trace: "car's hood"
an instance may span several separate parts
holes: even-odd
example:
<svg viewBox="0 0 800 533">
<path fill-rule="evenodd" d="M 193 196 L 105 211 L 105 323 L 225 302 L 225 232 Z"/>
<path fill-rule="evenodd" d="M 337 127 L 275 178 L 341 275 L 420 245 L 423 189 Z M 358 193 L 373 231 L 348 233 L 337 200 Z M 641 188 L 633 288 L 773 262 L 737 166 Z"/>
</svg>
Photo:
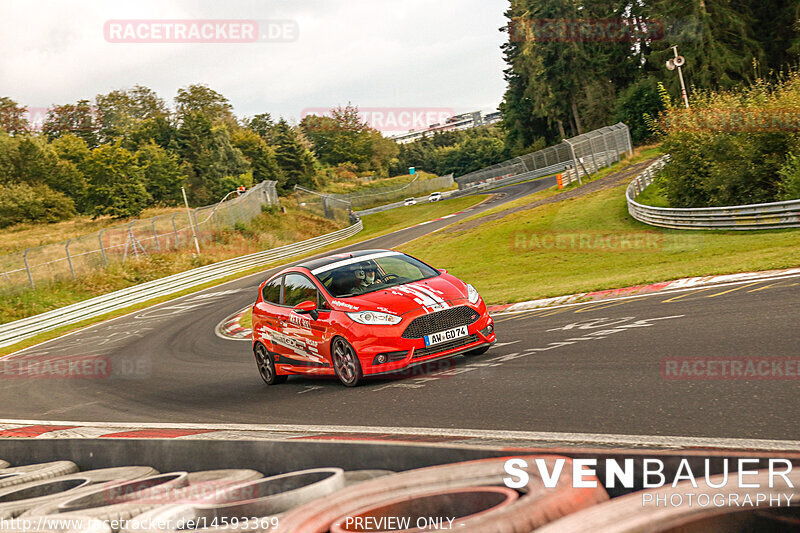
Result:
<svg viewBox="0 0 800 533">
<path fill-rule="evenodd" d="M 349 312 L 370 310 L 402 315 L 408 312 L 422 308 L 429 312 L 434 312 L 454 305 L 454 300 L 462 300 L 467 298 L 467 292 L 466 285 L 457 278 L 448 274 L 443 274 L 436 277 L 421 281 L 393 287 L 354 297 L 333 299 L 331 304 L 334 309 Z"/>
</svg>

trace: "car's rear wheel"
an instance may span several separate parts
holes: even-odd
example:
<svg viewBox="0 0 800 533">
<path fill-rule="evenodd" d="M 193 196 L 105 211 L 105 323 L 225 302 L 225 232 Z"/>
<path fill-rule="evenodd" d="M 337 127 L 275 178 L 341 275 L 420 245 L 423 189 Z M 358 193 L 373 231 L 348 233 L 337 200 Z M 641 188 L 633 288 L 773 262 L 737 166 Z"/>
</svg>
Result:
<svg viewBox="0 0 800 533">
<path fill-rule="evenodd" d="M 342 384 L 348 387 L 355 387 L 360 383 L 363 376 L 361 365 L 354 349 L 345 339 L 339 337 L 335 339 L 332 345 L 332 360 L 336 376 L 338 377 Z"/>
<path fill-rule="evenodd" d="M 265 346 L 261 344 L 257 344 L 254 351 L 259 372 L 264 382 L 268 385 L 273 385 L 283 383 L 289 378 L 285 375 L 277 375 L 273 357 L 267 350 Z"/>
</svg>

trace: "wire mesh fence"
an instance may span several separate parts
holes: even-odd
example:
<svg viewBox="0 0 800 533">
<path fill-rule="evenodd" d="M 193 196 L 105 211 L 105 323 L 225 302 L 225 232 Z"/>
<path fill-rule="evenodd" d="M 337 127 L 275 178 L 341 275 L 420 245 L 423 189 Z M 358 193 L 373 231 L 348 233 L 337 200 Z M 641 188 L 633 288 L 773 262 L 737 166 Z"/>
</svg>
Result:
<svg viewBox="0 0 800 533">
<path fill-rule="evenodd" d="M 350 222 L 352 210 L 351 205 L 349 201 L 336 198 L 330 195 L 321 193 L 305 188 L 301 186 L 295 185 L 294 190 L 294 196 L 297 208 L 302 211 L 308 212 L 343 224 Z"/>
<path fill-rule="evenodd" d="M 260 214 L 264 206 L 279 206 L 276 183 L 265 181 L 240 194 L 234 192 L 217 204 L 187 211 L 183 210 L 142 220 L 136 220 L 102 229 L 97 232 L 42 246 L 0 256 L 0 288 L 31 287 L 57 279 L 75 279 L 90 272 L 150 254 L 174 251 L 195 246 L 194 232 L 200 242 L 213 237 L 214 233 L 248 222 Z"/>
<path fill-rule="evenodd" d="M 582 176 L 594 173 L 602 167 L 620 160 L 621 155 L 632 150 L 628 127 L 621 122 L 613 126 L 605 127 L 570 139 L 566 139 L 560 144 L 514 158 L 456 178 L 460 189 L 468 188 L 521 174 L 530 174 L 532 178 L 559 172 L 567 171 L 566 183 L 576 180 L 580 181 Z"/>
</svg>

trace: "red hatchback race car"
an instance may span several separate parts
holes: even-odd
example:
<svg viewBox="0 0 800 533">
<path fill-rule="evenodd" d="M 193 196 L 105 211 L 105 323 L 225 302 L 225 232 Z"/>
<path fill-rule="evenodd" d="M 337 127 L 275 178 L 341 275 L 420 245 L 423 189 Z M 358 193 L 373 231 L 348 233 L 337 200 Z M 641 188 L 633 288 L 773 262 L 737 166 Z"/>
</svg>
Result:
<svg viewBox="0 0 800 533">
<path fill-rule="evenodd" d="M 417 365 L 466 353 L 482 354 L 496 341 L 493 321 L 476 289 L 443 270 L 438 270 L 406 254 L 388 250 L 368 250 L 316 259 L 285 269 L 262 284 L 253 311 L 253 349 L 261 377 L 269 385 L 285 382 L 288 375 L 336 376 L 348 387 L 357 386 L 364 376 L 373 376 L 401 371 Z"/>
</svg>

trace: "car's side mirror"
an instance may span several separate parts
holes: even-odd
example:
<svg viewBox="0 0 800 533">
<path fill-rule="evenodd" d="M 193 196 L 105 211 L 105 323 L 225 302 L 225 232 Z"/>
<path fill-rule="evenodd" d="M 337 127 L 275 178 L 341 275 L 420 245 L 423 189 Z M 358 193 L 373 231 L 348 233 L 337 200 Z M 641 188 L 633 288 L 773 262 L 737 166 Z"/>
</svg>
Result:
<svg viewBox="0 0 800 533">
<path fill-rule="evenodd" d="M 299 304 L 293 308 L 294 312 L 301 315 L 306 314 L 310 315 L 316 321 L 319 315 L 316 302 L 310 301 L 306 301 Z"/>
<path fill-rule="evenodd" d="M 445 269 L 438 269 L 438 271 L 442 274 L 446 274 L 449 272 Z"/>
</svg>

